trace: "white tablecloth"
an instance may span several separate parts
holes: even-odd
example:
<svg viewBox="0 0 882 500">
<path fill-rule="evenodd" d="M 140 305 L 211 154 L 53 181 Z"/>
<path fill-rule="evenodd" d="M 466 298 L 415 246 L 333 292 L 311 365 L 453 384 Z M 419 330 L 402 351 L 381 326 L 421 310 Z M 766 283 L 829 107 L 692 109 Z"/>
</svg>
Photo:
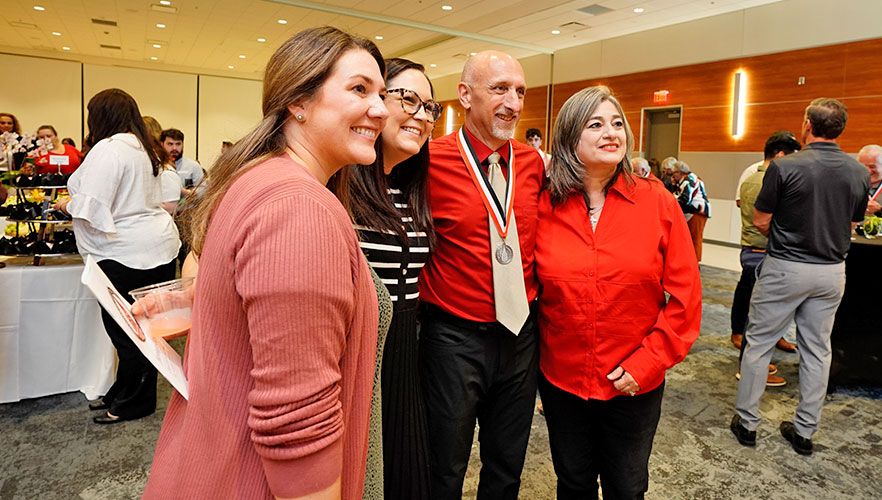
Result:
<svg viewBox="0 0 882 500">
<path fill-rule="evenodd" d="M 10 265 L 0 270 L 0 403 L 14 402 L 23 399 L 73 391 L 82 391 L 88 399 L 95 399 L 105 393 L 113 383 L 115 367 L 115 351 L 104 329 L 97 301 L 79 281 L 84 266 L 80 264 L 29 266 Z"/>
</svg>

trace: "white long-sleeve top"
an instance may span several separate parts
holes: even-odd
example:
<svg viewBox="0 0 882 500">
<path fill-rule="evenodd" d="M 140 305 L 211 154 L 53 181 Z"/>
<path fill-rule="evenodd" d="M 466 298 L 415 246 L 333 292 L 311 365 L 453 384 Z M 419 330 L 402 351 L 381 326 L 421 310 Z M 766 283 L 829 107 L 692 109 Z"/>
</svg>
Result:
<svg viewBox="0 0 882 500">
<path fill-rule="evenodd" d="M 171 217 L 161 206 L 161 176 L 154 176 L 149 158 L 138 139 L 132 134 L 120 133 L 100 141 L 91 150 L 80 167 L 72 175 L 68 183 L 71 200 L 66 208 L 72 217 L 79 253 L 84 256 L 91 255 L 98 261 L 111 259 L 133 269 L 150 269 L 172 261 L 176 256 L 181 245 L 177 229 Z"/>
</svg>

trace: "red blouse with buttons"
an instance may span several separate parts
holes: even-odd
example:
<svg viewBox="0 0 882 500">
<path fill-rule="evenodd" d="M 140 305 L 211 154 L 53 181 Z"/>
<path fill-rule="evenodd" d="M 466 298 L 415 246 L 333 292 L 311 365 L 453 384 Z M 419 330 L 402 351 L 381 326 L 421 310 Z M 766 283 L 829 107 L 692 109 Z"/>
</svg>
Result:
<svg viewBox="0 0 882 500">
<path fill-rule="evenodd" d="M 540 367 L 546 378 L 554 385 L 584 399 L 608 400 L 621 394 L 606 376 L 620 365 L 635 379 L 642 393 L 657 388 L 664 380 L 665 371 L 683 359 L 699 335 L 701 316 L 701 286 L 698 266 L 687 224 L 676 201 L 658 180 L 634 178 L 632 182 L 620 175 L 607 194 L 596 230 L 592 230 L 586 202 L 581 193 L 572 193 L 562 205 L 552 206 L 549 193 L 544 190 L 539 205 L 539 220 L 535 252 L 536 272 L 542 287 L 539 303 Z"/>
</svg>

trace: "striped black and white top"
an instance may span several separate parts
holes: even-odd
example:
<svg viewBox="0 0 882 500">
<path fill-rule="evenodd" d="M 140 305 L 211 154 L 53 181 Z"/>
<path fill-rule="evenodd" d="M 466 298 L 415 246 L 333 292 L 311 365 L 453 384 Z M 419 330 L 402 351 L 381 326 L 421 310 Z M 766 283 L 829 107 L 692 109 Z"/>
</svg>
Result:
<svg viewBox="0 0 882 500">
<path fill-rule="evenodd" d="M 408 244 L 403 244 L 397 233 L 383 232 L 359 225 L 354 226 L 359 234 L 360 246 L 370 265 L 381 279 L 389 291 L 395 310 L 409 309 L 415 307 L 419 296 L 418 285 L 418 276 L 429 255 L 428 238 L 424 231 L 414 231 L 414 224 L 411 217 L 403 215 L 407 209 L 407 201 L 399 189 L 391 188 L 388 192 L 395 207 L 402 212 L 401 222 L 407 232 Z"/>
</svg>

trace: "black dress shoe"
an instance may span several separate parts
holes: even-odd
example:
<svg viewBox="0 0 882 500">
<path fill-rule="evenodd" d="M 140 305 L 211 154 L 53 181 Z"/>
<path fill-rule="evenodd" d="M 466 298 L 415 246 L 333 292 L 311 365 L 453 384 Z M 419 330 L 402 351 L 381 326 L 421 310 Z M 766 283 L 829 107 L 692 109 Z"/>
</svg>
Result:
<svg viewBox="0 0 882 500">
<path fill-rule="evenodd" d="M 97 424 L 103 424 L 101 425 L 109 424 L 113 424 L 128 420 L 128 419 L 118 416 L 112 416 L 108 413 L 93 417 L 93 421 Z"/>
<path fill-rule="evenodd" d="M 740 416 L 736 414 L 733 417 L 730 426 L 731 430 L 740 444 L 751 447 L 756 446 L 756 431 L 749 431 L 742 425 Z"/>
<path fill-rule="evenodd" d="M 89 403 L 89 410 L 93 411 L 100 410 L 104 410 L 109 409 L 110 406 L 102 400 L 100 398 L 99 400 Z"/>
<path fill-rule="evenodd" d="M 802 437 L 797 434 L 794 423 L 788 421 L 781 422 L 779 429 L 782 435 L 788 442 L 790 442 L 794 450 L 799 454 L 807 456 L 813 454 L 813 444 L 811 439 Z"/>
</svg>

